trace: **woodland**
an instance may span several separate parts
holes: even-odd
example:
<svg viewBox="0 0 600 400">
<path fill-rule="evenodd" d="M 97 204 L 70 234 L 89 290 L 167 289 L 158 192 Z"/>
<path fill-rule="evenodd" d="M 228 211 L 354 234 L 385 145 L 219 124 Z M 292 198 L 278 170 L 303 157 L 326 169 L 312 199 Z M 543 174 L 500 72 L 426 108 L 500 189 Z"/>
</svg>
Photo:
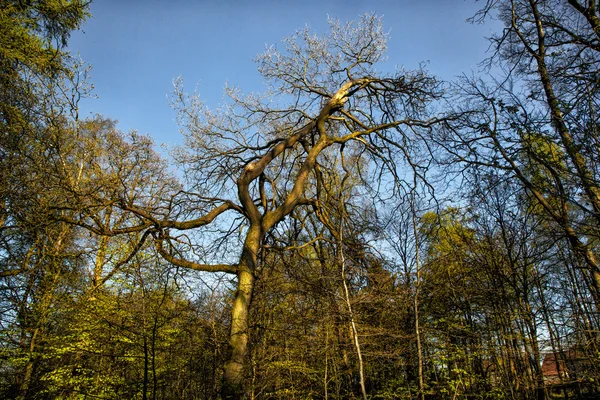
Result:
<svg viewBox="0 0 600 400">
<path fill-rule="evenodd" d="M 381 18 L 369 13 L 349 23 L 331 19 L 328 32 L 320 36 L 304 28 L 256 57 L 257 66 L 265 84 L 263 93 L 244 94 L 240 89 L 228 88 L 223 107 L 210 109 L 177 80 L 172 97 L 184 140 L 165 159 L 149 136 L 119 131 L 110 116 L 78 117 L 78 101 L 91 92 L 86 66 L 66 50 L 70 34 L 91 17 L 88 0 L 3 0 L 0 4 L 0 393 L 2 399 L 520 399 L 591 399 L 600 397 L 600 120 L 600 13 L 596 0 L 487 0 L 470 22 L 481 23 L 497 17 L 505 26 L 492 37 L 485 71 L 446 83 L 425 70 L 380 70 L 388 37 Z"/>
</svg>

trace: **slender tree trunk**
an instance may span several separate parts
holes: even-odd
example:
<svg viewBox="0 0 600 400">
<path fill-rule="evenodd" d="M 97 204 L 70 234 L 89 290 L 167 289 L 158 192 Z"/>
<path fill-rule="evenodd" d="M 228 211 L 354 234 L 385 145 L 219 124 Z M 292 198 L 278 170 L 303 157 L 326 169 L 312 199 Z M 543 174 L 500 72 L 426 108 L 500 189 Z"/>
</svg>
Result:
<svg viewBox="0 0 600 400">
<path fill-rule="evenodd" d="M 363 362 L 362 354 L 353 312 L 352 306 L 350 301 L 349 290 L 346 282 L 345 263 L 345 258 L 343 250 L 343 239 L 342 222 L 340 222 L 339 243 L 339 255 L 341 267 L 341 274 L 344 291 L 345 299 L 349 314 L 352 335 L 354 344 L 356 349 L 359 366 L 359 375 L 361 391 L 363 400 L 367 400 L 367 396 L 365 384 Z M 341 221 L 343 221 L 342 217 Z"/>
<path fill-rule="evenodd" d="M 94 264 L 94 269 L 92 279 L 92 290 L 96 289 L 102 285 L 102 276 L 103 270 L 106 260 L 106 254 L 109 240 L 109 236 L 100 236 L 99 241 L 98 247 Z M 108 225 L 110 222 L 110 217 L 111 213 L 107 211 L 105 219 L 105 223 Z"/>
<path fill-rule="evenodd" d="M 32 332 L 32 335 L 29 343 L 28 356 L 28 360 L 25 368 L 23 380 L 20 390 L 20 395 L 19 399 L 24 399 L 29 398 L 29 393 L 34 366 L 36 359 L 36 355 L 35 354 L 38 341 L 43 337 L 48 316 L 54 297 L 54 291 L 60 276 L 60 271 L 57 271 L 52 274 L 51 278 L 43 277 L 50 280 L 48 287 L 44 288 L 44 292 L 39 305 L 38 304 L 39 314 L 39 318 Z M 59 238 L 59 246 L 61 240 Z"/>
<path fill-rule="evenodd" d="M 419 319 L 419 298 L 421 281 L 420 246 L 417 225 L 414 194 L 411 200 L 411 207 L 413 232 L 415 243 L 415 256 L 416 278 L 414 298 L 413 304 L 414 310 L 414 326 L 416 339 L 418 363 L 418 373 L 419 395 L 419 399 L 423 400 L 425 399 L 424 386 L 424 376 L 423 365 L 424 363 Z"/>
<path fill-rule="evenodd" d="M 541 367 L 542 360 L 537 335 L 536 322 L 534 319 L 533 312 L 527 299 L 527 303 L 524 305 L 525 309 L 525 324 L 526 324 L 529 337 L 524 337 L 530 344 L 524 348 L 529 347 L 534 359 L 534 361 L 530 367 L 532 369 L 533 377 L 533 382 L 536 386 L 535 390 L 537 399 L 540 400 L 547 400 L 547 390 L 545 385 L 543 373 Z"/>
<path fill-rule="evenodd" d="M 149 353 L 146 333 L 144 331 L 143 339 L 144 361 L 143 387 L 142 399 L 147 400 L 148 384 L 149 376 L 148 378 L 149 372 L 148 374 L 149 364 Z"/>
<path fill-rule="evenodd" d="M 154 316 L 154 321 L 151 339 L 151 365 L 153 381 L 152 396 L 152 400 L 156 400 L 157 391 L 158 383 L 157 379 L 156 362 L 156 345 L 158 325 L 157 316 Z"/>
<path fill-rule="evenodd" d="M 420 280 L 419 262 L 417 260 L 417 279 L 414 298 L 414 325 L 416 338 L 418 365 L 418 367 L 419 398 L 423 400 L 425 399 L 424 384 L 424 375 L 423 366 L 424 362 L 423 357 L 423 352 L 421 340 L 421 333 L 419 319 L 420 321 L 419 312 L 419 302 Z"/>
<path fill-rule="evenodd" d="M 328 394 L 328 350 L 329 332 L 328 328 L 324 323 L 325 329 L 325 365 L 323 382 L 324 388 L 324 399 L 327 400 L 329 399 Z"/>
<path fill-rule="evenodd" d="M 40 328 L 35 328 L 32 334 L 29 345 L 29 358 L 27 362 L 23 376 L 23 381 L 20 388 L 20 395 L 19 399 L 24 399 L 28 398 L 28 394 L 30 386 L 34 363 L 34 350 L 36 345 L 36 341 Z"/>
</svg>

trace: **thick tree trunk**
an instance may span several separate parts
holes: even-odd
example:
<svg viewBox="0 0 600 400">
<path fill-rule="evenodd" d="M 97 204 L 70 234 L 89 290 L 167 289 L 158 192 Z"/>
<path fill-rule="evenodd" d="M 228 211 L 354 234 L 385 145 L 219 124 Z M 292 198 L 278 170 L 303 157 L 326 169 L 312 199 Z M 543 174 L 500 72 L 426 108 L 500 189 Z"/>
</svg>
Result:
<svg viewBox="0 0 600 400">
<path fill-rule="evenodd" d="M 241 256 L 238 273 L 238 286 L 232 307 L 232 318 L 229 342 L 229 359 L 225 364 L 221 392 L 222 399 L 241 399 L 244 395 L 244 368 L 248 342 L 248 315 L 254 287 L 254 273 L 256 265 L 258 249 L 260 244 L 260 228 L 250 227 Z"/>
</svg>

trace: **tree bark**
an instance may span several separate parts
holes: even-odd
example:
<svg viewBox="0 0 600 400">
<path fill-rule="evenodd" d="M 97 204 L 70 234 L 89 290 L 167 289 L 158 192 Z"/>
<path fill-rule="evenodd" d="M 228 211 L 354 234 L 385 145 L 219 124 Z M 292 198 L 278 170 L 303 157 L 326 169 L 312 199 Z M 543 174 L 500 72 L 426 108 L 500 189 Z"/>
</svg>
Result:
<svg viewBox="0 0 600 400">
<path fill-rule="evenodd" d="M 231 327 L 228 346 L 229 358 L 224 367 L 221 394 L 222 398 L 235 400 L 240 399 L 244 396 L 244 367 L 249 335 L 248 334 L 248 321 L 249 309 L 253 294 L 255 278 L 254 274 L 257 261 L 257 256 L 261 240 L 261 227 L 251 226 L 246 237 L 238 269 L 238 286 L 232 306 L 232 312 Z"/>
</svg>

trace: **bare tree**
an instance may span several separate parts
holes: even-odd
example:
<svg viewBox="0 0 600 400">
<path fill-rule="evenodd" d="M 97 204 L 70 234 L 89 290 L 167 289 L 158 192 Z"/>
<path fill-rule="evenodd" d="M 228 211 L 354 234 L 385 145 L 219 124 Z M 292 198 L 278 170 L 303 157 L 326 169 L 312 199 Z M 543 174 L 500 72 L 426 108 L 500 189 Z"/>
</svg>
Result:
<svg viewBox="0 0 600 400">
<path fill-rule="evenodd" d="M 517 179 L 528 194 L 529 201 L 548 222 L 548 228 L 568 242 L 573 252 L 584 261 L 596 304 L 600 302 L 600 271 L 595 246 L 599 234 L 600 212 L 599 159 L 597 110 L 599 98 L 597 73 L 600 60 L 598 13 L 595 0 L 585 4 L 575 1 L 508 0 L 504 1 L 489 1 L 475 19 L 482 20 L 492 13 L 496 13 L 506 26 L 503 32 L 491 39 L 494 52 L 489 62 L 503 71 L 486 81 L 467 77 L 457 84 L 458 97 L 453 99 L 452 110 L 461 116 L 437 139 L 450 156 L 447 161 L 465 166 L 474 172 L 472 176 L 483 176 L 486 170 Z"/>
<path fill-rule="evenodd" d="M 375 176 L 385 181 L 384 172 L 397 174 L 396 162 L 387 156 L 393 152 L 409 154 L 412 137 L 418 129 L 434 124 L 437 120 L 424 118 L 428 103 L 439 96 L 437 82 L 423 71 L 398 71 L 389 75 L 379 73 L 375 65 L 384 58 L 387 38 L 380 18 L 375 15 L 364 15 L 359 22 L 344 24 L 331 19 L 331 32 L 319 38 L 307 28 L 284 40 L 282 51 L 272 46 L 257 58 L 259 70 L 266 82 L 267 90 L 263 95 L 243 95 L 235 88 L 227 88 L 229 101 L 218 110 L 206 110 L 196 94 L 186 95 L 179 80 L 176 86 L 174 104 L 178 110 L 186 144 L 174 153 L 182 166 L 188 183 L 187 189 L 172 194 L 168 199 L 150 204 L 137 197 L 123 195 L 111 204 L 135 216 L 115 229 L 96 218 L 88 220 L 88 229 L 108 235 L 138 231 L 151 235 L 160 254 L 174 265 L 195 270 L 235 275 L 237 288 L 233 301 L 229 342 L 230 357 L 224 366 L 222 392 L 223 398 L 242 398 L 244 391 L 244 370 L 248 344 L 249 311 L 256 279 L 261 273 L 261 255 L 266 250 L 263 245 L 267 235 L 277 235 L 279 224 L 296 209 L 319 213 L 323 211 L 323 189 L 331 184 L 320 171 L 327 168 L 327 154 L 338 151 L 353 152 L 356 162 L 351 168 L 365 168 L 360 174 L 366 178 L 377 169 L 380 174 Z"/>
</svg>

